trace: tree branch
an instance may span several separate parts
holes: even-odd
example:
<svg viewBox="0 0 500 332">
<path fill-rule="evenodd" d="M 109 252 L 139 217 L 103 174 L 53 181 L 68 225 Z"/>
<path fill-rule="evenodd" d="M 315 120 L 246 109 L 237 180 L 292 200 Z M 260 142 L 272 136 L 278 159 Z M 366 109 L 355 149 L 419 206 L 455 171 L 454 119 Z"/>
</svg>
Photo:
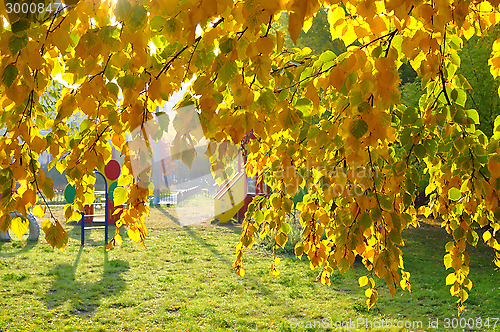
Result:
<svg viewBox="0 0 500 332">
<path fill-rule="evenodd" d="M 192 45 L 186 45 L 173 56 L 163 67 L 159 73 L 154 79 L 158 79 L 172 64 L 185 50 L 192 46 Z M 212 27 L 214 28 L 216 27 L 224 21 L 224 18 L 220 18 Z M 201 34 L 200 36 L 196 38 L 194 43 L 193 44 L 193 45 L 198 43 L 201 39 Z"/>
</svg>

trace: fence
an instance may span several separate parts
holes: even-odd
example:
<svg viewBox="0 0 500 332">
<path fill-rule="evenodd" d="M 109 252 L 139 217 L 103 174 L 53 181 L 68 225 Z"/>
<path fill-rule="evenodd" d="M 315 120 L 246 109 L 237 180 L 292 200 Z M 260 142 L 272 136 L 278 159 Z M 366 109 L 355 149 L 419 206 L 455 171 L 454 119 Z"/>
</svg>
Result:
<svg viewBox="0 0 500 332">
<path fill-rule="evenodd" d="M 195 186 L 186 189 L 182 189 L 177 191 L 178 192 L 161 191 L 156 195 L 159 197 L 150 196 L 150 204 L 171 205 L 175 205 L 180 203 L 184 201 L 190 197 L 202 193 L 202 186 Z M 63 190 L 56 189 L 54 197 L 52 200 L 47 200 L 47 204 L 54 206 L 63 206 L 67 203 L 65 199 Z M 96 191 L 96 198 L 99 202 L 99 197 L 98 195 L 102 192 Z M 40 197 L 40 201 L 42 201 L 42 197 Z"/>
<path fill-rule="evenodd" d="M 65 198 L 64 195 L 64 190 L 59 189 L 55 189 L 54 192 L 54 196 L 52 200 L 46 199 L 47 204 L 51 206 L 63 206 L 67 204 L 68 203 Z M 96 197 L 96 202 L 103 202 L 104 200 L 104 191 L 98 191 L 97 189 L 94 193 Z M 43 198 L 40 193 L 38 193 L 39 201 L 40 202 L 44 202 Z"/>
<path fill-rule="evenodd" d="M 169 205 L 174 205 L 178 204 L 182 202 L 188 198 L 196 194 L 201 193 L 201 187 L 199 186 L 189 188 L 180 190 L 174 193 L 165 194 L 160 192 L 157 197 L 150 197 L 150 204 Z"/>
<path fill-rule="evenodd" d="M 177 193 L 177 204 L 198 193 L 201 193 L 201 188 L 200 186 L 197 186 L 182 190 Z"/>
</svg>

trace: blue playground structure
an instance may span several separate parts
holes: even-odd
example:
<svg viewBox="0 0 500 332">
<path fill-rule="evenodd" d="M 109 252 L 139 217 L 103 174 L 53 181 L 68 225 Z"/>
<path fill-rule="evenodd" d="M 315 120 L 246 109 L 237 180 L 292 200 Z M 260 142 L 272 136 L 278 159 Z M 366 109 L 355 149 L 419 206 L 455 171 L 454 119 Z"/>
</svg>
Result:
<svg viewBox="0 0 500 332">
<path fill-rule="evenodd" d="M 105 247 L 108 243 L 108 232 L 110 220 L 110 192 L 112 194 L 116 186 L 116 182 L 111 183 L 108 187 L 108 180 L 114 181 L 120 176 L 120 167 L 119 163 L 112 159 L 106 166 L 104 170 L 104 174 L 98 170 L 94 170 L 94 173 L 100 175 L 104 181 L 104 203 L 97 199 L 90 206 L 86 205 L 84 212 L 81 212 L 81 218 L 80 222 L 81 226 L 81 246 L 84 246 L 85 242 L 85 231 L 95 229 L 104 229 L 105 233 Z M 69 203 L 73 203 L 76 195 L 76 189 L 70 184 L 68 184 L 64 191 L 65 200 Z M 97 226 L 85 227 L 85 221 L 88 220 L 92 221 L 94 217 L 104 217 L 104 226 Z M 104 204 L 104 214 L 94 214 L 93 206 L 101 205 Z"/>
<path fill-rule="evenodd" d="M 81 223 L 81 246 L 84 246 L 85 240 L 85 218 L 92 217 L 90 218 L 104 216 L 105 218 L 104 226 L 96 226 L 88 227 L 87 230 L 96 229 L 103 229 L 104 227 L 105 233 L 105 246 L 108 242 L 109 208 L 109 196 L 107 183 L 106 178 L 103 174 L 97 171 L 93 171 L 97 174 L 101 176 L 104 181 L 105 185 L 105 197 L 104 201 L 105 209 L 105 214 L 93 214 L 93 212 L 90 214 L 85 214 L 85 212 L 80 213 L 82 214 Z M 102 204 L 100 203 L 91 203 L 94 204 Z"/>
</svg>

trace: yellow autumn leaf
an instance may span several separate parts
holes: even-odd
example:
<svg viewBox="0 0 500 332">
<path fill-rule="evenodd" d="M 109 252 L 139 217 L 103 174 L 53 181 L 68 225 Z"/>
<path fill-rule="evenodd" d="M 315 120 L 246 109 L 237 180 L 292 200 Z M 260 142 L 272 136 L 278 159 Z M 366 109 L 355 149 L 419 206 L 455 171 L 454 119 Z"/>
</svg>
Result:
<svg viewBox="0 0 500 332">
<path fill-rule="evenodd" d="M 359 281 L 359 286 L 362 287 L 366 286 L 368 283 L 368 278 L 367 276 L 363 276 L 359 278 L 358 283 Z"/>
<path fill-rule="evenodd" d="M 57 221 L 52 222 L 51 220 L 47 219 L 42 221 L 41 227 L 45 235 L 46 240 L 53 248 L 64 249 L 68 242 L 68 235 L 60 223 Z"/>
<path fill-rule="evenodd" d="M 339 21 L 345 19 L 345 10 L 339 5 L 335 5 L 337 6 L 331 6 L 328 12 L 327 18 L 330 25 L 330 26 L 334 26 L 338 24 Z"/>
<path fill-rule="evenodd" d="M 291 12 L 293 13 L 290 13 L 289 18 L 288 31 L 293 42 L 296 43 L 297 40 L 299 35 L 302 30 L 302 28 L 304 21 L 304 16 L 295 12 Z"/>
<path fill-rule="evenodd" d="M 271 53 L 274 47 L 274 43 L 271 37 L 270 36 L 266 36 L 266 37 L 259 38 L 256 43 L 256 46 L 259 52 L 260 52 L 264 55 L 267 55 Z"/>
<path fill-rule="evenodd" d="M 121 245 L 123 241 L 121 236 L 119 235 L 121 234 L 116 234 L 114 237 L 114 238 L 116 242 L 116 244 L 120 246 Z"/>
<path fill-rule="evenodd" d="M 11 219 L 11 221 L 10 230 L 20 239 L 22 239 L 22 237 L 28 230 L 29 226 L 29 222 L 26 218 L 19 216 Z"/>
<path fill-rule="evenodd" d="M 46 207 L 46 206 L 42 204 L 37 204 L 39 205 L 35 205 L 33 209 L 33 213 L 36 217 L 41 218 L 45 215 Z"/>
<path fill-rule="evenodd" d="M 446 278 L 446 285 L 451 285 L 455 283 L 457 279 L 456 276 L 456 275 L 454 272 L 449 274 L 448 275 Z"/>
<path fill-rule="evenodd" d="M 313 22 L 313 18 L 315 17 L 309 17 L 309 18 L 305 20 L 303 25 L 302 29 L 306 34 L 312 26 Z"/>
<path fill-rule="evenodd" d="M 127 231 L 127 233 L 130 239 L 135 242 L 137 243 L 141 241 L 141 235 L 139 229 L 138 229 L 134 227 L 130 227 Z"/>
</svg>

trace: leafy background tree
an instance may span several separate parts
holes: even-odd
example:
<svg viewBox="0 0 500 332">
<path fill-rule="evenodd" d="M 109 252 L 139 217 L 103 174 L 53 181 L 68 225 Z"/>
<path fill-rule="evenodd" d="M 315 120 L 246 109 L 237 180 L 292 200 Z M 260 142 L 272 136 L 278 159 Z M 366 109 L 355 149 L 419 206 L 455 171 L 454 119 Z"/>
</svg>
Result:
<svg viewBox="0 0 500 332">
<path fill-rule="evenodd" d="M 493 43 L 500 35 L 500 30 L 497 26 L 488 31 L 485 35 L 479 36 L 474 36 L 469 40 L 465 40 L 463 49 L 460 54 L 462 64 L 458 73 L 464 75 L 471 86 L 471 89 L 467 90 L 467 99 L 466 108 L 473 108 L 478 111 L 481 123 L 479 127 L 489 138 L 493 133 L 494 123 L 496 116 L 500 114 L 500 103 L 498 90 L 499 86 L 499 80 L 493 78 L 490 72 L 488 61 L 490 57 Z"/>
<path fill-rule="evenodd" d="M 315 15 L 308 31 L 301 31 L 296 43 L 293 42 L 287 29 L 289 16 L 286 12 L 281 14 L 280 18 L 274 23 L 275 28 L 282 32 L 284 34 L 285 42 L 284 44 L 285 48 L 292 48 L 296 47 L 300 48 L 309 47 L 312 51 L 313 54 L 319 55 L 326 51 L 331 51 L 338 55 L 346 51 L 346 49 L 342 41 L 338 39 L 332 40 L 331 34 L 330 34 L 326 8 L 322 7 Z"/>
</svg>

